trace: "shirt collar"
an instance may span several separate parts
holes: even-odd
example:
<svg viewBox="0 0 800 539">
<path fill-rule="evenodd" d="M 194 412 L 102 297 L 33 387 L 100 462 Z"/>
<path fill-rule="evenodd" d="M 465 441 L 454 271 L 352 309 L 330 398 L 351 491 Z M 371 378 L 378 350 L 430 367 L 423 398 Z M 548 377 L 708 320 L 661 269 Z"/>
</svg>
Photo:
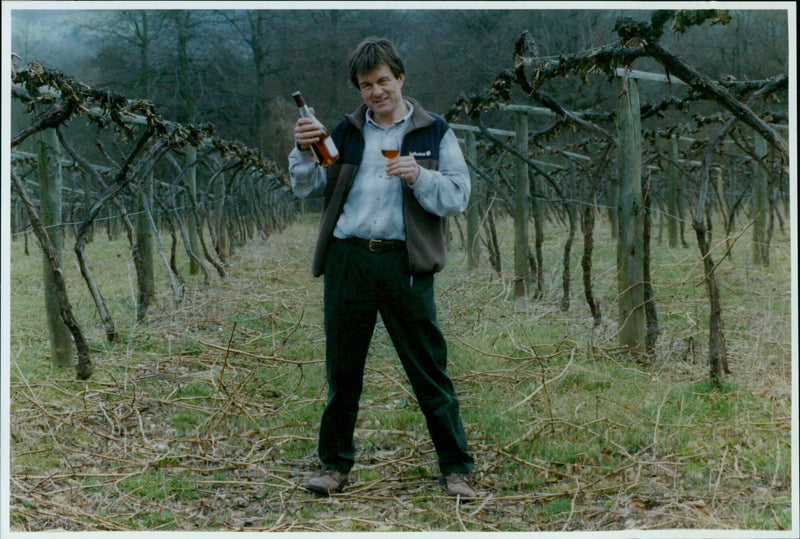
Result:
<svg viewBox="0 0 800 539">
<path fill-rule="evenodd" d="M 398 120 L 395 120 L 392 125 L 388 128 L 383 127 L 378 124 L 372 119 L 371 115 L 371 111 L 367 109 L 366 117 L 366 121 L 373 126 L 381 130 L 389 129 L 393 127 L 397 127 L 402 125 L 409 120 L 413 114 L 414 110 L 413 106 L 408 100 L 404 100 L 404 102 L 408 108 L 408 113 L 404 116 Z"/>
</svg>

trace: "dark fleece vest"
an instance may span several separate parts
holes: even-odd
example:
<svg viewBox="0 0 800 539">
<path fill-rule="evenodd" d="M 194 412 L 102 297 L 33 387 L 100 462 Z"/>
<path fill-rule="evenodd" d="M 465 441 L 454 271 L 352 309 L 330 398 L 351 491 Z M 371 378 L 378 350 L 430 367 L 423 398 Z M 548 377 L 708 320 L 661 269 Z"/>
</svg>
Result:
<svg viewBox="0 0 800 539">
<path fill-rule="evenodd" d="M 331 135 L 340 153 L 340 158 L 328 167 L 326 188 L 317 242 L 312 265 L 313 276 L 322 276 L 329 248 L 333 238 L 333 232 L 362 159 L 364 147 L 363 129 L 367 106 L 362 104 L 357 110 L 343 119 L 332 131 Z M 446 261 L 445 235 L 446 231 L 446 219 L 429 212 L 420 205 L 410 187 L 403 181 L 403 212 L 410 273 L 419 274 L 437 273 L 444 268 Z M 414 156 L 420 166 L 430 170 L 438 170 L 440 142 L 449 128 L 444 119 L 423 109 L 414 99 L 406 98 L 414 107 L 410 125 L 404 137 L 401 154 Z"/>
</svg>

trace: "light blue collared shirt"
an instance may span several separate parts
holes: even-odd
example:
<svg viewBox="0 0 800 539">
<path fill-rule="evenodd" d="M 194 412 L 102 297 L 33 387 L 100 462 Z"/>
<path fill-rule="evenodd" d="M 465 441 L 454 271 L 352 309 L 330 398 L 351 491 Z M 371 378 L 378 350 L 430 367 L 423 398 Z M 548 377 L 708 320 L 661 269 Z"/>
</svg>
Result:
<svg viewBox="0 0 800 539">
<path fill-rule="evenodd" d="M 406 240 L 402 206 L 403 197 L 401 179 L 395 177 L 385 178 L 385 159 L 380 152 L 381 139 L 385 131 L 394 132 L 401 140 L 408 128 L 413 111 L 412 105 L 407 101 L 409 113 L 389 127 L 384 128 L 375 123 L 369 113 L 363 130 L 365 146 L 361 162 L 333 233 L 334 237 L 340 238 L 357 237 L 367 239 L 387 239 Z M 469 198 L 470 188 L 469 172 L 454 132 L 450 128 L 440 142 L 439 157 L 439 170 L 433 171 L 420 167 L 420 174 L 416 181 L 410 186 L 421 206 L 430 212 L 443 217 L 457 215 L 465 210 Z M 289 169 L 293 191 L 300 198 L 323 195 L 327 179 L 326 169 L 317 165 L 310 151 L 301 151 L 295 146 L 289 156 Z"/>
</svg>

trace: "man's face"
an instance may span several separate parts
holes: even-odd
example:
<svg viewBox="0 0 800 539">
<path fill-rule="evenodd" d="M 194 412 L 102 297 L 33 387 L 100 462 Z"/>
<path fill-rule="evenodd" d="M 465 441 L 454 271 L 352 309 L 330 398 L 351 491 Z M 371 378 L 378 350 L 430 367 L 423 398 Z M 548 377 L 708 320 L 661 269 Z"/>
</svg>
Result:
<svg viewBox="0 0 800 539">
<path fill-rule="evenodd" d="M 367 106 L 372 111 L 373 119 L 377 122 L 389 123 L 402 117 L 406 111 L 402 96 L 402 88 L 404 80 L 404 74 L 396 78 L 390 69 L 386 64 L 382 64 L 372 71 L 357 78 L 362 99 Z"/>
</svg>

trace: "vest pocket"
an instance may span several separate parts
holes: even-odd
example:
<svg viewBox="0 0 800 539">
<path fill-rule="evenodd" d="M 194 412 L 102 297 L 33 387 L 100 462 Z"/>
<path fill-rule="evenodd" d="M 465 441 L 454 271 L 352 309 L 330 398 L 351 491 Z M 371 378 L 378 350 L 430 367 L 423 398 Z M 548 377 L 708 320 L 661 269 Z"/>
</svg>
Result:
<svg viewBox="0 0 800 539">
<path fill-rule="evenodd" d="M 429 158 L 416 158 L 417 162 L 420 167 L 435 171 L 438 170 L 438 160 L 433 159 Z"/>
</svg>

